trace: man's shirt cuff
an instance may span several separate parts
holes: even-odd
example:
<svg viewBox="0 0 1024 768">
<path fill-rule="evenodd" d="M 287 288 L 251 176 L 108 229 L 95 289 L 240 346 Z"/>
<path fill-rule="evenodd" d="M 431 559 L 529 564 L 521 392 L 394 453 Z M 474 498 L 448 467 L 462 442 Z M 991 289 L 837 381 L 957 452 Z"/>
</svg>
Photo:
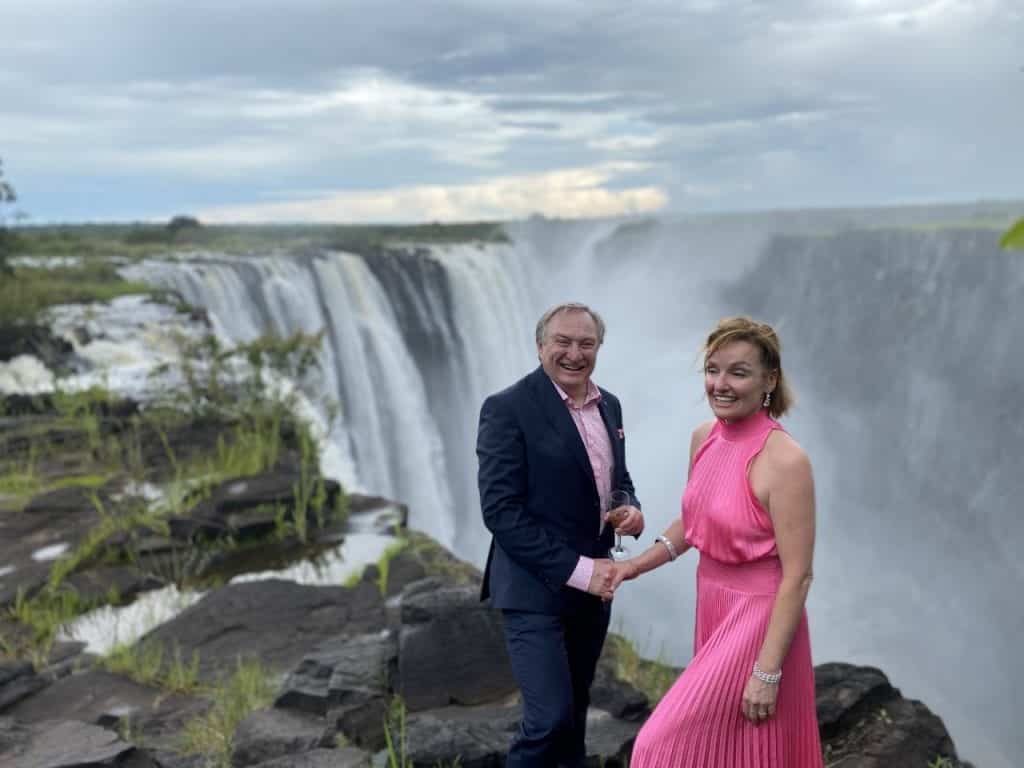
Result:
<svg viewBox="0 0 1024 768">
<path fill-rule="evenodd" d="M 594 560 L 585 556 L 581 556 L 576 567 L 567 582 L 567 586 L 583 591 L 587 591 L 593 574 L 594 566 Z"/>
</svg>

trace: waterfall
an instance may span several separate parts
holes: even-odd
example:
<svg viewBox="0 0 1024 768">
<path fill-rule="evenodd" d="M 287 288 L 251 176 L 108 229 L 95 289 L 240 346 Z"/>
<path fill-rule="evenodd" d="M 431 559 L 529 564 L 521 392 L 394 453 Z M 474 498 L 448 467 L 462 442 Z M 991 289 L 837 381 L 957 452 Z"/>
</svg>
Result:
<svg viewBox="0 0 1024 768">
<path fill-rule="evenodd" d="M 319 377 L 304 385 L 306 412 L 325 436 L 325 471 L 352 489 L 387 496 L 409 504 L 411 525 L 429 532 L 446 546 L 478 560 L 487 544 L 479 532 L 480 518 L 472 464 L 477 410 L 487 393 L 504 386 L 532 364 L 528 327 L 533 316 L 525 264 L 516 270 L 514 249 L 498 244 L 485 247 L 465 245 L 387 250 L 366 256 L 341 252 L 231 257 L 220 254 L 200 254 L 177 260 L 149 261 L 132 268 L 133 275 L 178 292 L 189 304 L 206 309 L 215 333 L 226 345 L 249 342 L 266 333 L 325 332 L 318 368 Z M 331 410 L 338 411 L 334 424 L 327 423 Z M 518 337 L 510 335 L 511 329 L 525 329 Z"/>
</svg>

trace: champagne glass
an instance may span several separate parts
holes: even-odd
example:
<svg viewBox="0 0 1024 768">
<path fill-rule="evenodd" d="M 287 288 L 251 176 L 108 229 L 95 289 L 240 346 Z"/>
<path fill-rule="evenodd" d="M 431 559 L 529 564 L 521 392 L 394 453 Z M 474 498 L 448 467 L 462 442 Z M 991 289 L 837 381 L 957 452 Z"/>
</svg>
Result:
<svg viewBox="0 0 1024 768">
<path fill-rule="evenodd" d="M 625 518 L 628 513 L 627 507 L 632 504 L 632 499 L 626 491 L 616 490 L 610 493 L 606 504 L 607 522 L 614 527 L 618 526 Z M 616 542 L 608 554 L 613 561 L 619 562 L 629 559 L 631 555 L 630 551 L 622 545 L 621 535 L 616 532 Z"/>
</svg>

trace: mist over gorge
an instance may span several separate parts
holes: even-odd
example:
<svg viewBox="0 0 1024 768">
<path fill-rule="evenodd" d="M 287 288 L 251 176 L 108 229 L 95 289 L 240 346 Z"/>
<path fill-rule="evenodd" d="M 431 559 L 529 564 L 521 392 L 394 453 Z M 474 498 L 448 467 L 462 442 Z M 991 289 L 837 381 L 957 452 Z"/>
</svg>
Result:
<svg viewBox="0 0 1024 768">
<path fill-rule="evenodd" d="M 409 502 L 412 526 L 428 531 L 461 556 L 482 564 L 488 541 L 476 501 L 473 445 L 477 412 L 483 396 L 512 382 L 535 366 L 533 324 L 546 305 L 568 299 L 589 302 L 604 315 L 609 329 L 594 378 L 623 400 L 630 468 L 648 520 L 647 540 L 679 514 L 690 431 L 710 415 L 702 398 L 699 343 L 721 315 L 746 313 L 776 325 L 799 403 L 784 424 L 807 449 L 815 466 L 818 506 L 816 577 L 809 604 L 815 662 L 838 660 L 879 665 L 908 697 L 924 699 L 945 720 L 963 756 L 981 766 L 1008 766 L 1024 744 L 1014 727 L 1015 692 L 1024 680 L 1015 652 L 1024 620 L 1016 606 L 1024 575 L 1015 548 L 1024 531 L 1012 503 L 1024 490 L 1019 466 L 1024 428 L 1017 416 L 1024 362 L 1014 351 L 1024 320 L 1013 308 L 1024 286 L 1021 255 L 998 250 L 996 229 L 922 226 L 950 211 L 913 210 L 743 215 L 634 221 L 553 221 L 535 219 L 508 225 L 510 244 L 415 246 L 372 253 L 271 254 L 243 259 L 207 254 L 181 261 L 147 262 L 133 268 L 207 310 L 220 336 L 237 342 L 266 332 L 327 331 L 320 376 L 303 386 L 325 423 L 330 402 L 339 404 L 327 468 L 349 485 Z M 612 622 L 647 654 L 685 663 L 692 645 L 694 555 L 621 589 Z"/>
</svg>

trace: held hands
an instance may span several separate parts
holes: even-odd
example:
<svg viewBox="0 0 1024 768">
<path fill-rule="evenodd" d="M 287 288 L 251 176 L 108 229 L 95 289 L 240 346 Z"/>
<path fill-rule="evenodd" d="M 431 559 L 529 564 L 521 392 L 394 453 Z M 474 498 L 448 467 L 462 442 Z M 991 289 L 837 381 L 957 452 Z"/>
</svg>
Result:
<svg viewBox="0 0 1024 768">
<path fill-rule="evenodd" d="M 607 559 L 595 559 L 590 582 L 587 591 L 591 594 L 600 597 L 605 601 L 610 601 L 617 585 L 615 578 L 615 563 Z"/>
<path fill-rule="evenodd" d="M 615 532 L 620 535 L 627 535 L 638 536 L 644 530 L 644 519 L 641 510 L 631 505 L 624 505 L 608 511 L 605 515 L 605 521 L 615 526 Z"/>
<path fill-rule="evenodd" d="M 771 684 L 763 682 L 752 674 L 748 680 L 744 689 L 742 700 L 742 714 L 749 720 L 755 724 L 774 717 L 776 710 L 776 702 L 778 694 L 779 684 Z"/>
<path fill-rule="evenodd" d="M 594 568 L 588 588 L 589 593 L 600 597 L 605 601 L 610 601 L 619 585 L 624 581 L 636 578 L 639 574 L 639 570 L 635 564 L 630 561 L 626 561 L 617 563 L 607 559 L 596 559 L 594 563 Z"/>
</svg>

